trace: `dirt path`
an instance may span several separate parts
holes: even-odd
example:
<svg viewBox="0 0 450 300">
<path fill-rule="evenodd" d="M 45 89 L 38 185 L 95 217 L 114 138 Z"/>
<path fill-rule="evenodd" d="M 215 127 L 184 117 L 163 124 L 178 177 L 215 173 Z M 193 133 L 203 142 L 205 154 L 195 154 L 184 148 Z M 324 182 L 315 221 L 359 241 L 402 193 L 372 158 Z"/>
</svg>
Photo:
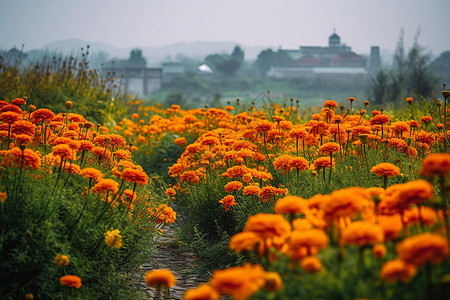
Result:
<svg viewBox="0 0 450 300">
<path fill-rule="evenodd" d="M 141 279 L 138 285 L 149 295 L 150 299 L 163 299 L 163 296 L 158 293 L 154 288 L 148 287 L 144 280 L 142 278 L 146 272 L 155 269 L 168 269 L 172 271 L 176 279 L 176 286 L 170 288 L 170 295 L 169 299 L 181 299 L 184 293 L 187 289 L 197 287 L 201 281 L 193 273 L 188 271 L 193 268 L 195 264 L 195 259 L 192 253 L 184 252 L 179 249 L 176 230 L 183 222 L 178 210 L 172 206 L 177 213 L 177 219 L 174 224 L 165 225 L 163 235 L 158 238 L 156 248 L 152 260 L 140 266 L 139 276 Z"/>
</svg>

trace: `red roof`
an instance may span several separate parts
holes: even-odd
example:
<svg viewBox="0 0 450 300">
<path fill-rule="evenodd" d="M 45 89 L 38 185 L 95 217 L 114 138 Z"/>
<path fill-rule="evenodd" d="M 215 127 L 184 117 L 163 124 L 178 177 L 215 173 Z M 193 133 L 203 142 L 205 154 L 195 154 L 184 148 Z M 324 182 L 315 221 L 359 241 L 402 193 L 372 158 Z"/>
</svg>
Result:
<svg viewBox="0 0 450 300">
<path fill-rule="evenodd" d="M 320 65 L 320 60 L 314 56 L 312 55 L 306 55 L 308 56 L 304 56 L 299 59 L 295 61 L 295 64 L 301 66 L 316 66 Z"/>
</svg>

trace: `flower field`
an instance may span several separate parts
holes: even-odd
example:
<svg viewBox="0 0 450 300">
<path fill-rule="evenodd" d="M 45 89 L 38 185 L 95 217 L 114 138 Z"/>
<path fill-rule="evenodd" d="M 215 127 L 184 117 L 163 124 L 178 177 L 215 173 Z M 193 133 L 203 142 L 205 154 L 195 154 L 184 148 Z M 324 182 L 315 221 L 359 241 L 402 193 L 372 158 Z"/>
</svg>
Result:
<svg viewBox="0 0 450 300">
<path fill-rule="evenodd" d="M 446 299 L 450 289 L 450 268 L 449 251 L 450 231 L 448 206 L 450 159 L 448 137 L 447 102 L 450 92 L 443 90 L 441 102 L 409 98 L 398 108 L 372 109 L 369 102 L 351 97 L 340 103 L 328 99 L 317 112 L 302 111 L 292 98 L 277 103 L 268 96 L 266 103 L 260 105 L 237 102 L 222 108 L 183 109 L 176 104 L 166 109 L 139 101 L 129 102 L 129 117 L 104 126 L 95 125 L 76 113 L 76 102 L 67 101 L 64 113 L 34 107 L 21 98 L 0 102 L 0 133 L 2 141 L 0 266 L 2 279 L 0 294 L 13 299 L 31 294 L 50 298 L 67 297 L 92 298 L 117 297 L 116 286 L 127 286 L 127 272 L 142 261 L 142 254 L 151 255 L 151 248 L 165 223 L 173 223 L 177 217 L 170 204 L 175 203 L 185 220 L 179 231 L 180 244 L 196 254 L 205 282 L 185 293 L 185 299 L 217 299 L 224 294 L 236 299 Z M 143 279 L 148 285 L 164 290 L 167 297 L 177 280 L 168 269 L 147 272 Z M 130 290 L 123 289 L 122 298 L 129 297 Z"/>
</svg>

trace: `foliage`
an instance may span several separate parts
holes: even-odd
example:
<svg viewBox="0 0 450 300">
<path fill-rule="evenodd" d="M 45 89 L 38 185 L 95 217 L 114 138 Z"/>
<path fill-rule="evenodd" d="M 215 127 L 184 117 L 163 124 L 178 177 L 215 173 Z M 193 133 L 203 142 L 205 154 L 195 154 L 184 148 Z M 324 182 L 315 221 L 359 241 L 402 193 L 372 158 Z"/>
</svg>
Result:
<svg viewBox="0 0 450 300">
<path fill-rule="evenodd" d="M 412 93 L 414 88 L 425 97 L 429 97 L 435 88 L 435 76 L 432 72 L 431 63 L 431 54 L 425 51 L 418 41 L 420 32 L 417 33 L 412 46 L 406 55 L 405 54 L 403 39 L 403 30 L 400 35 L 392 66 L 381 70 L 375 74 L 371 80 L 370 93 L 373 99 L 376 103 L 383 104 L 390 102 L 396 102 L 401 99 L 405 99 L 407 95 Z"/>
<path fill-rule="evenodd" d="M 239 69 L 244 59 L 244 52 L 239 46 L 235 46 L 231 55 L 225 54 L 214 54 L 210 55 L 205 58 L 205 62 L 210 65 L 224 75 L 224 76 L 229 77 L 233 76 L 235 72 Z"/>
<path fill-rule="evenodd" d="M 1 211 L 0 226 L 0 295 L 5 299 L 21 299 L 29 292 L 38 298 L 55 299 L 69 298 L 86 299 L 141 297 L 130 285 L 131 274 L 148 256 L 153 249 L 155 237 L 165 222 L 173 222 L 175 215 L 171 208 L 160 204 L 167 203 L 168 198 L 163 193 L 166 187 L 147 180 L 148 176 L 131 160 L 130 147 L 122 136 L 108 134 L 108 129 L 103 126 L 94 127 L 80 115 L 69 113 L 73 103 L 68 102 L 65 116 L 61 113 L 55 116 L 50 110 L 25 111 L 19 107 L 26 105 L 24 99 L 15 99 L 10 103 L 2 101 L 0 111 L 1 128 L 7 134 L 1 136 L 2 149 L 0 155 L 2 162 L 0 176 Z M 71 288 L 60 284 L 60 278 L 64 275 L 73 275 L 81 278 L 81 287 Z M 67 257 L 67 264 L 56 258 L 62 255 Z M 17 118 L 13 121 L 5 117 L 9 114 Z M 43 121 L 37 116 L 46 114 Z M 19 111 L 15 115 L 10 111 Z"/>
<path fill-rule="evenodd" d="M 259 70 L 262 75 L 265 75 L 269 71 L 271 67 L 283 67 L 292 66 L 293 62 L 292 58 L 285 52 L 279 50 L 275 52 L 271 49 L 267 49 L 259 53 L 257 58 L 255 62 L 255 65 Z"/>
<path fill-rule="evenodd" d="M 17 97 L 29 99 L 38 107 L 45 107 L 57 111 L 65 111 L 65 101 L 77 101 L 73 112 L 84 115 L 95 123 L 112 123 L 114 119 L 121 117 L 127 112 L 123 103 L 132 97 L 122 93 L 117 87 L 117 78 L 101 78 L 98 70 L 90 70 L 88 59 L 89 47 L 86 52 L 77 57 L 63 57 L 59 55 L 45 56 L 36 62 L 26 65 L 10 64 L 0 56 L 0 99 L 7 100 L 12 100 Z"/>
<path fill-rule="evenodd" d="M 445 51 L 441 53 L 439 57 L 438 57 L 432 62 L 432 66 L 431 67 L 436 73 L 440 80 L 441 79 L 443 83 L 448 83 L 450 84 L 450 49 L 449 51 Z"/>
</svg>

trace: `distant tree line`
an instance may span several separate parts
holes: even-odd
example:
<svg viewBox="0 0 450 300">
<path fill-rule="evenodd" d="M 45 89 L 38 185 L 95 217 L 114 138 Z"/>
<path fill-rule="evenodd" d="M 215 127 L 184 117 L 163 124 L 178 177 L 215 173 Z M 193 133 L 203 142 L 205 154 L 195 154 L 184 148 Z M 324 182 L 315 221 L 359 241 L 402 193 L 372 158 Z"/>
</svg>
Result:
<svg viewBox="0 0 450 300">
<path fill-rule="evenodd" d="M 382 69 L 373 76 L 370 81 L 370 94 L 372 99 L 377 103 L 381 104 L 389 102 L 396 102 L 414 94 L 414 90 L 426 97 L 431 96 L 442 83 L 440 80 L 448 80 L 450 72 L 450 51 L 443 52 L 438 58 L 432 61 L 431 53 L 427 51 L 419 44 L 418 40 L 420 32 L 417 33 L 412 46 L 407 53 L 405 51 L 403 37 L 403 31 L 401 31 L 397 47 L 395 53 L 392 66 Z"/>
<path fill-rule="evenodd" d="M 215 70 L 220 72 L 224 76 L 230 77 L 234 75 L 244 61 L 244 51 L 239 46 L 235 46 L 231 55 L 225 54 L 215 54 L 209 55 L 205 58 L 205 62 L 209 65 Z"/>
</svg>

